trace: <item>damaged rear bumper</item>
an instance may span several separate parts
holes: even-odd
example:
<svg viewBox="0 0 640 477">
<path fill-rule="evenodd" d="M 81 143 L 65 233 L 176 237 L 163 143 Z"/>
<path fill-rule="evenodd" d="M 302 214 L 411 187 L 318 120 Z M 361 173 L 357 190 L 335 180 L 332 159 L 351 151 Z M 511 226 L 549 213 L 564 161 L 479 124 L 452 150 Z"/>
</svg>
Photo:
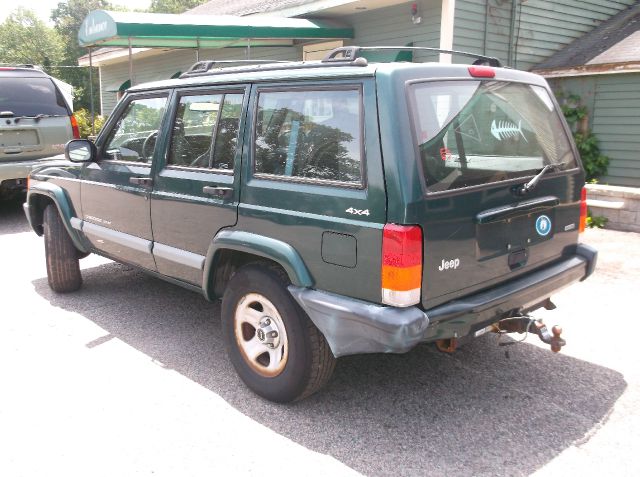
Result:
<svg viewBox="0 0 640 477">
<path fill-rule="evenodd" d="M 579 244 L 576 249 L 575 255 L 488 290 L 455 300 L 425 311 L 417 307 L 397 308 L 379 305 L 335 294 L 290 285 L 289 291 L 325 337 L 336 357 L 354 354 L 373 353 L 405 353 L 420 342 L 455 337 L 463 337 L 492 323 L 518 312 L 531 310 L 541 306 L 550 295 L 571 284 L 585 279 L 594 271 L 598 252 L 590 246 Z"/>
</svg>

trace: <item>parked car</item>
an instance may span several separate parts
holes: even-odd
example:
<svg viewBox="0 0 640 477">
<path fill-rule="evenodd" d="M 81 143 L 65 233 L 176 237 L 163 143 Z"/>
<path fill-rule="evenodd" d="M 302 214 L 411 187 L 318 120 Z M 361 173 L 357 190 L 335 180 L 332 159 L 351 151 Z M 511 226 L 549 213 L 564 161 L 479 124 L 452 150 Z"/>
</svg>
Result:
<svg viewBox="0 0 640 477">
<path fill-rule="evenodd" d="M 0 65 L 0 198 L 5 198 L 26 190 L 26 179 L 32 168 L 41 164 L 39 160 L 63 153 L 66 142 L 73 138 L 79 138 L 79 132 L 69 104 L 63 93 L 52 77 L 32 65 L 22 65 L 16 66 Z"/>
<path fill-rule="evenodd" d="M 337 357 L 361 353 L 403 353 L 423 342 L 436 342 L 441 350 L 452 351 L 461 341 L 489 331 L 534 331 L 556 350 L 563 344 L 558 328 L 551 332 L 526 314 L 540 307 L 554 308 L 549 297 L 563 287 L 586 278 L 594 269 L 597 251 L 577 241 L 585 222 L 584 171 L 566 123 L 545 79 L 533 74 L 499 67 L 497 60 L 479 56 L 474 65 L 425 63 L 368 63 L 359 47 L 337 49 L 320 62 L 244 65 L 220 70 L 214 62 L 200 62 L 179 79 L 133 86 L 114 111 L 96 141 L 73 140 L 67 146 L 68 165 L 34 170 L 25 210 L 34 231 L 44 236 L 49 284 L 57 292 L 71 292 L 82 286 L 78 257 L 93 252 L 136 267 L 204 295 L 209 300 L 222 299 L 222 331 L 231 361 L 247 386 L 270 401 L 286 402 L 307 397 L 328 381 Z"/>
</svg>

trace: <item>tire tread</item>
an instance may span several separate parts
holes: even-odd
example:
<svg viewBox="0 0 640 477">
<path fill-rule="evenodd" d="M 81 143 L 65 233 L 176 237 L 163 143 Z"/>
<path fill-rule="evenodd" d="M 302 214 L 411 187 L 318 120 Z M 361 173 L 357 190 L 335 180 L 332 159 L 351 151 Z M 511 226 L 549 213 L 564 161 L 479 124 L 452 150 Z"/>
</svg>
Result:
<svg viewBox="0 0 640 477">
<path fill-rule="evenodd" d="M 82 278 L 79 266 L 78 252 L 67 232 L 55 206 L 51 204 L 46 207 L 44 214 L 44 232 L 46 263 L 48 282 L 51 289 L 59 293 L 66 293 L 78 290 L 82 284 Z"/>
</svg>

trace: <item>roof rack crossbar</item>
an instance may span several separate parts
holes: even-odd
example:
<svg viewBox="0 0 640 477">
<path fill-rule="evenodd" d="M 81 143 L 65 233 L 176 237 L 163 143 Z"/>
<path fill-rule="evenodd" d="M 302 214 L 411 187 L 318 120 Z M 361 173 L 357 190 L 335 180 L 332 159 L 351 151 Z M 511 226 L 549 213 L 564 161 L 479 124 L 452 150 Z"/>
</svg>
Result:
<svg viewBox="0 0 640 477">
<path fill-rule="evenodd" d="M 221 65 L 230 65 L 234 64 L 241 65 L 269 64 L 280 63 L 288 63 L 287 61 L 267 60 L 258 60 L 238 59 L 236 60 L 206 60 L 197 62 L 189 68 L 189 70 L 182 74 L 180 78 L 209 73 L 214 67 Z"/>
<path fill-rule="evenodd" d="M 338 47 L 331 51 L 323 58 L 322 62 L 327 63 L 351 62 L 362 57 L 360 53 L 364 51 L 426 51 L 436 53 L 443 53 L 475 58 L 474 65 L 485 65 L 496 67 L 503 66 L 498 58 L 468 52 L 427 47 L 397 46 L 362 47 L 356 46 Z"/>
<path fill-rule="evenodd" d="M 4 63 L 0 63 L 0 67 L 11 67 L 16 68 L 33 69 L 38 71 L 42 71 L 41 67 L 37 65 L 31 64 L 18 64 Z"/>
<path fill-rule="evenodd" d="M 203 76 L 226 74 L 237 72 L 248 72 L 269 71 L 317 68 L 326 68 L 328 64 L 318 61 L 307 62 L 277 61 L 256 61 L 252 66 L 244 66 L 221 68 L 213 70 L 208 66 L 197 66 L 201 63 L 224 63 L 222 62 L 210 62 L 205 61 L 199 62 L 192 66 L 190 70 L 182 74 L 179 78 L 189 78 Z M 367 66 L 368 62 L 365 58 L 357 58 L 353 61 L 347 61 L 343 60 L 330 66 Z M 238 63 L 239 61 L 228 60 L 228 63 Z M 251 63 L 255 60 L 247 60 Z"/>
</svg>

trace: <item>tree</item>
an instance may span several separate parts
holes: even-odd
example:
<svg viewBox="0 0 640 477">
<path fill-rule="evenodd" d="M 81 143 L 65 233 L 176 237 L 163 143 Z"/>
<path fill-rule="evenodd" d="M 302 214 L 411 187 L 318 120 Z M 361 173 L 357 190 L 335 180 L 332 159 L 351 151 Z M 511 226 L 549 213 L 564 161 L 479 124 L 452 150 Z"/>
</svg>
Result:
<svg viewBox="0 0 640 477">
<path fill-rule="evenodd" d="M 88 53 L 87 49 L 80 46 L 78 42 L 78 32 L 83 21 L 90 11 L 101 9 L 110 9 L 110 4 L 105 0 L 65 0 L 59 2 L 56 8 L 52 10 L 51 17 L 55 29 L 63 40 L 63 51 L 62 64 L 68 66 L 78 66 L 78 58 Z M 89 73 L 88 68 L 60 68 L 59 77 L 74 86 L 74 105 L 77 109 L 90 107 L 89 86 Z M 95 96 L 99 96 L 99 86 L 97 70 L 94 70 L 94 81 L 93 88 Z M 97 110 L 99 106 L 96 100 L 94 106 Z"/>
<path fill-rule="evenodd" d="M 152 0 L 151 4 L 148 11 L 154 13 L 171 13 L 173 14 L 182 13 L 187 10 L 191 9 L 207 2 L 209 0 Z"/>
<path fill-rule="evenodd" d="M 23 63 L 40 65 L 51 73 L 51 66 L 59 63 L 63 56 L 63 47 L 62 42 L 58 34 L 37 17 L 33 11 L 20 7 L 11 13 L 0 26 L 0 62 L 9 63 Z"/>
</svg>

